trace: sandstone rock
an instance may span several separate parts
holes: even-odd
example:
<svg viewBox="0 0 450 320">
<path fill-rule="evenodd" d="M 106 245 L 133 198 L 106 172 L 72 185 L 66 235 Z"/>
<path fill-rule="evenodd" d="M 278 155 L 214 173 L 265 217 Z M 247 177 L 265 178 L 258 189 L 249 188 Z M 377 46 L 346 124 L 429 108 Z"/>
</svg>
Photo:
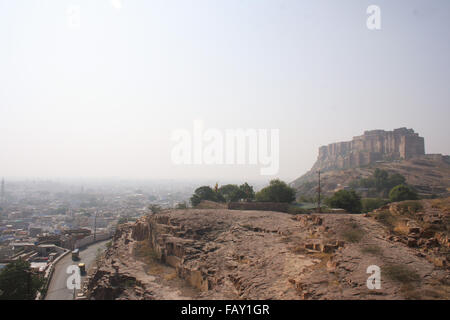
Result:
<svg viewBox="0 0 450 320">
<path fill-rule="evenodd" d="M 421 228 L 419 227 L 409 227 L 408 232 L 408 234 L 415 234 L 419 235 L 421 232 Z"/>
<path fill-rule="evenodd" d="M 331 253 L 338 248 L 337 247 L 337 246 L 329 244 L 322 244 L 320 247 L 321 250 L 320 251 L 324 253 Z"/>
<path fill-rule="evenodd" d="M 338 264 L 339 263 L 330 259 L 327 263 L 327 271 L 332 273 L 336 271 L 336 268 Z"/>
<path fill-rule="evenodd" d="M 422 252 L 425 246 L 418 249 L 409 249 L 402 243 L 386 241 L 390 239 L 404 242 L 411 246 L 424 244 L 425 239 L 403 238 L 396 236 L 385 236 L 388 232 L 380 222 L 357 215 L 321 214 L 319 219 L 312 215 L 294 219 L 288 214 L 273 212 L 212 209 L 167 211 L 142 218 L 136 222 L 118 229 L 102 263 L 89 281 L 88 290 L 94 299 L 360 299 L 364 293 L 367 278 L 366 269 L 368 265 L 382 263 L 381 258 L 402 265 L 408 265 L 418 272 L 424 283 L 430 279 L 437 282 L 446 269 L 439 268 L 439 277 L 431 274 L 437 264 L 447 267 L 447 261 L 434 261 L 443 256 L 438 245 L 433 252 Z M 345 245 L 345 241 L 339 240 L 349 224 L 358 224 L 366 233 L 361 241 Z M 392 282 L 383 282 L 384 298 L 403 299 L 400 283 Z M 368 244 L 380 248 L 383 255 L 368 253 L 363 250 Z M 141 252 L 143 258 L 135 256 L 135 252 Z M 444 236 L 439 236 L 440 241 L 447 241 Z M 312 229 L 314 237 L 309 236 Z"/>
<path fill-rule="evenodd" d="M 436 257 L 435 259 L 434 257 L 433 263 L 438 267 L 445 267 L 446 265 L 446 259 L 442 257 Z"/>
<path fill-rule="evenodd" d="M 417 240 L 414 238 L 408 238 L 408 242 L 407 243 L 408 247 L 417 247 Z"/>
</svg>

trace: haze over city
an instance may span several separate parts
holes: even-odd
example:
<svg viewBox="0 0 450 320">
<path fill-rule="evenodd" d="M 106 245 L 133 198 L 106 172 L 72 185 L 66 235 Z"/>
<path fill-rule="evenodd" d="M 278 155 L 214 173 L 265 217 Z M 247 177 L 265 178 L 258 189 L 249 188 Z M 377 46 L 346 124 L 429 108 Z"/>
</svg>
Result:
<svg viewBox="0 0 450 320">
<path fill-rule="evenodd" d="M 194 119 L 202 119 L 206 128 L 227 129 L 280 129 L 280 167 L 277 176 L 290 182 L 309 170 L 316 159 L 318 146 L 338 141 L 346 141 L 366 130 L 375 129 L 413 128 L 426 138 L 426 152 L 449 154 L 450 82 L 450 3 L 446 1 L 377 1 L 382 11 L 382 30 L 372 31 L 366 27 L 368 1 L 220 1 L 92 1 L 82 0 L 14 1 L 0 0 L 0 175 L 9 178 L 88 178 L 153 179 L 239 179 L 266 180 L 271 177 L 260 176 L 260 166 L 242 165 L 174 165 L 171 160 L 172 132 L 178 129 L 192 130 Z M 79 7 L 79 27 L 69 27 L 67 9 L 71 6 Z"/>
</svg>

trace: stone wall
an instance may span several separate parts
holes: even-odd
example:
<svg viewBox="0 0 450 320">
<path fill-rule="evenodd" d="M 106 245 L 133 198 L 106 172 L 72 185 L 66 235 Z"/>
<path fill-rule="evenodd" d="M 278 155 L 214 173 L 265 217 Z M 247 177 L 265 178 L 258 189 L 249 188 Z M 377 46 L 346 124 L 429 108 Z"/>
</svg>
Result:
<svg viewBox="0 0 450 320">
<path fill-rule="evenodd" d="M 228 209 L 233 210 L 252 210 L 269 211 L 284 212 L 288 212 L 289 205 L 286 203 L 263 202 L 262 202 L 230 202 L 228 205 Z"/>
<path fill-rule="evenodd" d="M 363 135 L 354 137 L 352 141 L 341 142 L 335 143 L 320 147 L 318 159 L 312 170 L 343 169 L 368 165 L 377 161 L 408 159 L 425 154 L 424 138 L 415 133 L 413 129 L 399 128 L 392 131 L 377 130 L 365 131 Z"/>
</svg>

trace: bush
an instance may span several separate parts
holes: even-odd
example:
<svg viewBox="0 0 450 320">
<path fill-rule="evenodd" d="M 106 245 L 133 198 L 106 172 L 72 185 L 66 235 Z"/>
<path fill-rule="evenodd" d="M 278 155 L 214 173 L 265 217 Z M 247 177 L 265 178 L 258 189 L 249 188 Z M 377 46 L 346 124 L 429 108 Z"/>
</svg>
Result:
<svg viewBox="0 0 450 320">
<path fill-rule="evenodd" d="M 262 202 L 277 202 L 290 203 L 295 201 L 295 196 L 296 192 L 294 188 L 289 187 L 286 183 L 278 179 L 270 181 L 270 185 L 264 188 L 256 194 L 256 200 Z"/>
<path fill-rule="evenodd" d="M 365 198 L 361 200 L 362 207 L 362 211 L 365 212 L 370 212 L 379 208 L 387 204 L 388 202 L 389 201 L 379 198 Z"/>
<path fill-rule="evenodd" d="M 220 187 L 218 190 L 219 194 L 228 202 L 233 202 L 238 201 L 242 199 L 246 201 L 249 201 L 254 199 L 255 195 L 254 191 L 252 186 L 251 186 L 247 183 L 245 183 L 241 185 L 240 186 L 232 184 L 228 184 Z"/>
<path fill-rule="evenodd" d="M 351 213 L 360 213 L 362 208 L 361 199 L 359 195 L 353 190 L 347 191 L 349 190 L 341 190 L 337 192 L 331 197 L 326 199 L 325 203 L 332 208 L 340 208 L 345 210 Z"/>
<path fill-rule="evenodd" d="M 397 186 L 393 187 L 389 193 L 389 197 L 392 202 L 402 201 L 409 200 L 415 200 L 419 199 L 417 193 L 410 187 L 402 184 Z"/>
<path fill-rule="evenodd" d="M 190 199 L 192 206 L 197 206 L 202 200 L 206 200 L 216 202 L 225 202 L 225 198 L 218 192 L 215 192 L 211 187 L 207 186 L 202 186 L 198 188 L 197 188 L 194 193 L 192 197 Z"/>
<path fill-rule="evenodd" d="M 396 173 L 389 175 L 388 171 L 376 168 L 372 176 L 351 181 L 349 185 L 350 187 L 355 189 L 360 187 L 364 188 L 368 188 L 375 191 L 380 194 L 383 194 L 383 196 L 387 196 L 388 192 L 394 187 L 401 184 L 403 184 L 407 181 L 403 175 Z"/>
</svg>

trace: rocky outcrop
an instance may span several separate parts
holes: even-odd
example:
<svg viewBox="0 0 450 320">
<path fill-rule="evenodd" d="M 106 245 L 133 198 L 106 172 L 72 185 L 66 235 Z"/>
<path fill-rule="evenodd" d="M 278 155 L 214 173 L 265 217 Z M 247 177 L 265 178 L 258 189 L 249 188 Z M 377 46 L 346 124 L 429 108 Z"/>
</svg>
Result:
<svg viewBox="0 0 450 320">
<path fill-rule="evenodd" d="M 399 128 L 392 131 L 377 130 L 365 131 L 363 135 L 354 137 L 352 141 L 334 143 L 319 148 L 319 153 L 317 161 L 313 167 L 313 171 L 321 170 L 353 168 L 371 164 L 383 160 L 393 160 L 408 159 L 425 154 L 424 142 L 424 138 L 415 133 L 413 129 Z"/>
<path fill-rule="evenodd" d="M 445 294 L 448 283 L 448 270 L 427 260 L 416 247 L 389 238 L 393 235 L 381 222 L 362 215 L 333 214 L 291 215 L 278 212 L 226 210 L 222 209 L 187 209 L 167 211 L 141 218 L 134 224 L 127 224 L 118 229 L 117 233 L 101 264 L 89 283 L 89 298 L 94 299 L 402 299 L 419 295 L 426 299 L 425 292 L 432 292 L 432 298 L 449 298 Z M 393 278 L 383 277 L 383 290 L 371 291 L 366 287 L 367 267 L 374 264 L 393 272 Z M 405 269 L 415 275 L 413 286 L 406 291 L 404 280 L 395 278 L 399 271 L 405 273 Z M 411 226 L 412 233 L 417 231 Z"/>
<path fill-rule="evenodd" d="M 333 194 L 340 187 L 349 186 L 352 181 L 363 178 L 367 178 L 371 176 L 376 168 L 388 171 L 391 174 L 397 173 L 403 175 L 406 179 L 407 184 L 412 185 L 421 195 L 438 195 L 443 197 L 450 196 L 450 163 L 448 155 L 428 155 L 420 156 L 411 159 L 391 162 L 378 162 L 369 166 L 359 168 L 355 168 L 323 171 L 321 175 L 321 191 L 327 195 Z M 317 195 L 317 172 L 312 170 L 301 177 L 292 182 L 291 186 L 297 189 L 298 194 L 312 196 Z"/>
<path fill-rule="evenodd" d="M 450 245 L 449 238 L 450 232 L 449 228 L 450 224 L 450 198 L 444 199 L 399 202 L 387 205 L 368 215 L 388 225 L 391 234 L 389 240 L 406 244 L 407 246 L 419 250 L 418 254 L 437 266 L 450 270 Z M 436 208 L 432 206 L 436 203 L 440 204 L 443 203 L 448 205 L 441 208 Z"/>
</svg>

